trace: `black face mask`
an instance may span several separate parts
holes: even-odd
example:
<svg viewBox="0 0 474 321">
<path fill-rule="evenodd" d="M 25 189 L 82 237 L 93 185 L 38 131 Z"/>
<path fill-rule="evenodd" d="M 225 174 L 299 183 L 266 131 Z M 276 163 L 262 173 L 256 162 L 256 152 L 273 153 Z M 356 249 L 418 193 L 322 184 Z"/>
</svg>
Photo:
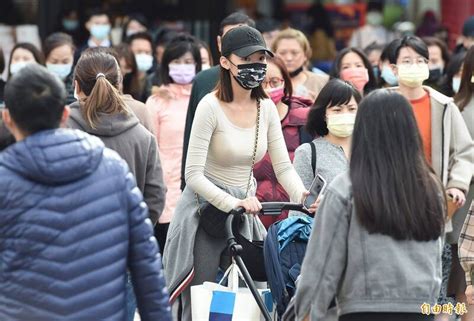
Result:
<svg viewBox="0 0 474 321">
<path fill-rule="evenodd" d="M 299 75 L 303 70 L 303 66 L 300 67 L 292 72 L 289 72 L 289 76 L 292 78 L 293 78 Z"/>
<path fill-rule="evenodd" d="M 265 63 L 258 63 L 242 64 L 236 65 L 229 60 L 232 64 L 238 68 L 238 73 L 234 77 L 241 87 L 247 90 L 250 90 L 257 87 L 262 83 L 265 78 L 266 74 L 267 66 Z"/>
<path fill-rule="evenodd" d="M 432 82 L 436 82 L 437 81 L 441 78 L 442 74 L 442 70 L 440 68 L 436 68 L 434 69 L 430 69 L 429 72 L 429 76 L 428 81 Z"/>
</svg>

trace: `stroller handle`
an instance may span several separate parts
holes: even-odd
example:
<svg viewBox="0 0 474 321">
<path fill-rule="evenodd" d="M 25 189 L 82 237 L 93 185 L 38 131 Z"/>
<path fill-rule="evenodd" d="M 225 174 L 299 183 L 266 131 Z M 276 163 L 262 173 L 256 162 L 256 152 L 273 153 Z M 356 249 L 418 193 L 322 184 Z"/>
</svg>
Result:
<svg viewBox="0 0 474 321">
<path fill-rule="evenodd" d="M 300 212 L 309 215 L 313 216 L 303 205 L 303 204 L 287 202 L 261 202 L 262 208 L 261 215 L 276 216 L 280 215 L 282 211 L 288 210 L 292 210 Z M 235 209 L 230 212 L 231 215 L 241 215 L 245 213 L 245 209 L 242 207 L 238 207 L 240 208 Z"/>
<path fill-rule="evenodd" d="M 234 218 L 240 219 L 245 212 L 245 208 L 239 206 L 239 208 L 232 210 L 226 218 L 225 224 L 225 228 L 227 236 L 227 247 L 229 251 L 242 273 L 247 285 L 256 301 L 263 316 L 266 321 L 270 321 L 272 320 L 271 316 L 262 299 L 250 275 L 240 254 L 243 250 L 242 244 L 238 244 L 232 230 Z M 310 214 L 304 207 L 302 204 L 286 202 L 268 202 L 264 203 L 261 203 L 262 207 L 261 214 L 266 215 L 280 215 L 283 210 L 293 210 L 308 214 Z"/>
</svg>

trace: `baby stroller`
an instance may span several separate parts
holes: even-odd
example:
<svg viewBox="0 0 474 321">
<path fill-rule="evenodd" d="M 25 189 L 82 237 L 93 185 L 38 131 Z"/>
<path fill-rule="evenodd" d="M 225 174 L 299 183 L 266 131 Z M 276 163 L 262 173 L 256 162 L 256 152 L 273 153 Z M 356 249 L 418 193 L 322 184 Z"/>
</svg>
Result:
<svg viewBox="0 0 474 321">
<path fill-rule="evenodd" d="M 270 266 L 268 267 L 264 264 L 260 264 L 264 259 L 263 246 L 262 242 L 253 242 L 245 239 L 237 232 L 240 220 L 245 211 L 242 207 L 229 213 L 226 222 L 227 247 L 231 256 L 239 268 L 243 277 L 258 305 L 265 321 L 272 321 L 270 314 L 261 297 L 260 296 L 253 280 L 260 281 L 269 281 L 272 279 L 261 273 L 261 268 L 265 265 L 265 269 L 268 273 Z M 262 204 L 262 215 L 280 215 L 283 210 L 293 210 L 308 214 L 307 210 L 300 204 L 284 202 L 268 202 Z M 271 284 L 270 286 L 273 296 L 273 289 Z"/>
<path fill-rule="evenodd" d="M 280 320 L 287 309 L 289 303 L 296 291 L 296 281 L 299 275 L 311 232 L 314 219 L 307 215 L 302 216 L 293 216 L 275 223 L 270 226 L 264 245 L 264 256 L 267 279 L 272 294 L 273 300 L 276 304 L 276 309 Z"/>
</svg>

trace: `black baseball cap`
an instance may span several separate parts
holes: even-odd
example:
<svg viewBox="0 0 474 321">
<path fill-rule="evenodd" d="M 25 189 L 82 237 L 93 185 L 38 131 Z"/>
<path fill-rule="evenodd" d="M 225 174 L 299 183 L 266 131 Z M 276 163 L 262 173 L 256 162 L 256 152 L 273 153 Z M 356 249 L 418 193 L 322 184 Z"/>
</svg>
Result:
<svg viewBox="0 0 474 321">
<path fill-rule="evenodd" d="M 249 26 L 243 25 L 231 29 L 223 36 L 221 48 L 223 56 L 227 56 L 233 53 L 238 56 L 243 58 L 247 57 L 252 54 L 259 51 L 264 51 L 273 57 L 273 53 L 267 49 L 263 37 L 259 31 Z"/>
</svg>

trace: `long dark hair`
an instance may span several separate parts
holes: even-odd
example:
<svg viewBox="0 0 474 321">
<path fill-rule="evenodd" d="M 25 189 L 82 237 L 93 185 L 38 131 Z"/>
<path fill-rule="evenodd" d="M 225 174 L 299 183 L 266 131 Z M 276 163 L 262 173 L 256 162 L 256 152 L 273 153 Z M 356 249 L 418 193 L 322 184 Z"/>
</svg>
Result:
<svg viewBox="0 0 474 321">
<path fill-rule="evenodd" d="M 104 48 L 88 48 L 81 56 L 76 66 L 74 74 L 74 78 L 78 83 L 81 90 L 88 98 L 81 104 L 83 116 L 90 126 L 94 129 L 100 113 L 114 114 L 121 113 L 127 114 L 129 111 L 119 92 L 119 88 L 122 78 L 119 65 L 114 56 Z"/>
<path fill-rule="evenodd" d="M 354 47 L 349 47 L 351 48 L 346 48 L 340 51 L 337 55 L 332 67 L 330 74 L 331 78 L 340 78 L 342 60 L 348 53 L 352 52 L 358 55 L 362 60 L 364 65 L 368 72 L 369 79 L 367 83 L 364 87 L 364 94 L 366 94 L 377 88 L 377 80 L 373 72 L 373 68 L 364 52 Z"/>
<path fill-rule="evenodd" d="M 457 95 L 452 86 L 452 81 L 455 76 L 460 71 L 465 59 L 466 55 L 466 51 L 462 51 L 453 55 L 450 59 L 449 63 L 446 65 L 445 72 L 441 81 L 440 91 L 445 95 L 449 97 Z M 458 98 L 458 100 L 454 99 L 460 108 L 459 104 L 461 99 Z M 470 78 L 466 81 L 470 82 Z M 461 78 L 462 80 L 462 75 Z"/>
<path fill-rule="evenodd" d="M 390 236 L 397 240 L 409 240 L 424 241 L 435 240 L 443 233 L 444 221 L 443 191 L 440 183 L 429 166 L 423 151 L 421 138 L 410 103 L 400 94 L 384 89 L 379 89 L 368 95 L 359 106 L 352 139 L 350 170 L 355 208 L 360 224 L 371 233 L 379 233 Z"/>
<path fill-rule="evenodd" d="M 461 83 L 459 91 L 454 98 L 456 103 L 460 109 L 462 111 L 470 101 L 472 99 L 474 92 L 474 84 L 471 80 L 474 75 L 474 46 L 470 46 L 472 47 L 467 51 L 464 61 L 463 70 L 461 78 Z"/>
</svg>

